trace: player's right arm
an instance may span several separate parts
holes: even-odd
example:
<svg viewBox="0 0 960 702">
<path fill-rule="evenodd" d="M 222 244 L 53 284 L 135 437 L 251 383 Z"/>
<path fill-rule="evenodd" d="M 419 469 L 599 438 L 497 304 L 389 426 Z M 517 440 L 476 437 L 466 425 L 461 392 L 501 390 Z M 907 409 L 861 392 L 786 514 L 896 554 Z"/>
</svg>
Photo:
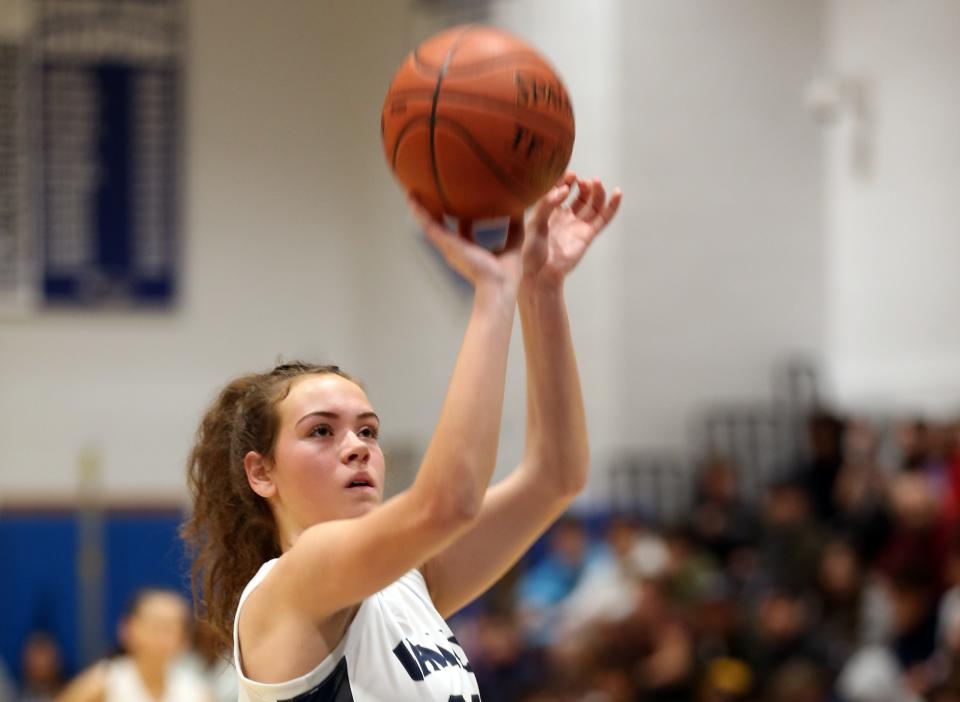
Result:
<svg viewBox="0 0 960 702">
<path fill-rule="evenodd" d="M 275 615 L 280 611 L 293 612 L 317 623 L 375 593 L 436 554 L 462 534 L 476 518 L 496 462 L 509 343 L 515 315 L 517 291 L 522 268 L 520 253 L 522 226 L 512 226 L 505 250 L 496 255 L 444 228 L 413 202 L 414 212 L 430 240 L 453 268 L 475 285 L 475 294 L 472 311 L 436 428 L 412 488 L 359 518 L 317 524 L 304 531 L 256 590 L 257 608 Z"/>
</svg>

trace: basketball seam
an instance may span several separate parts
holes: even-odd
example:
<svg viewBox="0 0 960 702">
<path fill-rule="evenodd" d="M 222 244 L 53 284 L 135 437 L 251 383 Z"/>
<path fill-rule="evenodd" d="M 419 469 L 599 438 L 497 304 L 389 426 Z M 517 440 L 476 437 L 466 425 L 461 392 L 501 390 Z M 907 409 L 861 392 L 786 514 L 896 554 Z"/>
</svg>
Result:
<svg viewBox="0 0 960 702">
<path fill-rule="evenodd" d="M 399 149 L 403 139 L 408 130 L 414 126 L 424 122 L 426 122 L 429 128 L 429 118 L 425 116 L 412 118 L 406 122 L 396 137 L 391 158 L 391 167 L 396 173 L 396 164 L 399 152 Z"/>
<path fill-rule="evenodd" d="M 437 163 L 435 131 L 440 90 L 444 78 L 454 54 L 465 36 L 475 28 L 471 25 L 464 28 L 463 32 L 452 42 L 444 61 L 438 73 L 431 109 L 429 129 L 429 140 L 431 165 L 437 193 L 445 210 L 449 212 L 451 208 L 441 185 Z"/>
<path fill-rule="evenodd" d="M 469 131 L 456 121 L 448 118 L 441 118 L 437 120 L 447 126 L 453 127 L 460 135 L 464 141 L 498 181 L 516 197 L 522 201 L 528 200 L 529 193 L 508 174 L 502 170 L 497 163 Z"/>
<path fill-rule="evenodd" d="M 454 103 L 462 105 L 489 105 L 493 107 L 502 108 L 502 113 L 508 114 L 512 117 L 521 117 L 536 124 L 529 125 L 559 132 L 561 136 L 567 136 L 572 130 L 573 125 L 568 126 L 547 115 L 522 108 L 512 102 L 495 98 L 485 95 L 477 95 L 447 88 L 443 94 L 443 105 Z M 402 97 L 408 99 L 432 97 L 432 91 L 413 89 L 403 91 L 395 91 L 391 93 L 391 98 Z M 572 116 L 569 121 L 573 122 Z"/>
</svg>

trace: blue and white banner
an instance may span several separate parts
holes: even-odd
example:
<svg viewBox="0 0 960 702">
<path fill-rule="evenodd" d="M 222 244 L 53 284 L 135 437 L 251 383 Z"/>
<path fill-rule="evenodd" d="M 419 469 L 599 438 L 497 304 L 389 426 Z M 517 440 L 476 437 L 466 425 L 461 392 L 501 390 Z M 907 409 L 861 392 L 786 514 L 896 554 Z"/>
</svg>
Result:
<svg viewBox="0 0 960 702">
<path fill-rule="evenodd" d="M 179 0 L 39 0 L 34 28 L 41 82 L 40 110 L 41 180 L 39 227 L 42 241 L 42 297 L 46 304 L 91 307 L 116 306 L 167 306 L 175 300 L 178 260 L 177 250 L 182 34 Z"/>
<path fill-rule="evenodd" d="M 181 0 L 5 0 L 0 5 L 0 313 L 34 299 L 47 306 L 98 309 L 108 307 L 169 307 L 175 300 L 178 276 L 180 157 L 182 118 L 183 23 Z"/>
</svg>

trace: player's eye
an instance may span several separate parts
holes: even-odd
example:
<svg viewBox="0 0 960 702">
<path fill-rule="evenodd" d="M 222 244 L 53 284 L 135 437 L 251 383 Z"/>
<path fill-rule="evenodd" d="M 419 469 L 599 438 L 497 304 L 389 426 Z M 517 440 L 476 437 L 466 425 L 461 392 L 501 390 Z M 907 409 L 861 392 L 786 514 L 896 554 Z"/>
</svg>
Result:
<svg viewBox="0 0 960 702">
<path fill-rule="evenodd" d="M 310 433 L 310 436 L 327 437 L 334 435 L 332 429 L 328 424 L 322 424 L 313 428 Z"/>
<path fill-rule="evenodd" d="M 359 432 L 359 434 L 362 438 L 377 439 L 379 433 L 378 428 L 370 425 L 363 427 Z"/>
</svg>

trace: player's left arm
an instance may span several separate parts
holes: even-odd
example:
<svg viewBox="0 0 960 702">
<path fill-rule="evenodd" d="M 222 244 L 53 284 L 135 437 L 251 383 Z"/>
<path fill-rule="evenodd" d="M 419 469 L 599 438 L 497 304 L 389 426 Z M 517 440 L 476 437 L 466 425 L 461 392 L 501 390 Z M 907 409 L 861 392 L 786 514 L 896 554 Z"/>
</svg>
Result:
<svg viewBox="0 0 960 702">
<path fill-rule="evenodd" d="M 524 459 L 507 478 L 487 490 L 478 518 L 468 531 L 420 568 L 439 613 L 447 617 L 484 592 L 506 572 L 569 505 L 585 484 L 589 465 L 588 435 L 579 377 L 562 285 L 592 242 L 616 214 L 622 196 L 618 189 L 608 198 L 601 180 L 578 180 L 573 173 L 567 173 L 562 182 L 579 185 L 577 195 L 571 205 L 555 208 L 538 203 L 528 221 L 523 253 L 524 277 L 518 297 L 527 374 L 527 409 Z"/>
</svg>

